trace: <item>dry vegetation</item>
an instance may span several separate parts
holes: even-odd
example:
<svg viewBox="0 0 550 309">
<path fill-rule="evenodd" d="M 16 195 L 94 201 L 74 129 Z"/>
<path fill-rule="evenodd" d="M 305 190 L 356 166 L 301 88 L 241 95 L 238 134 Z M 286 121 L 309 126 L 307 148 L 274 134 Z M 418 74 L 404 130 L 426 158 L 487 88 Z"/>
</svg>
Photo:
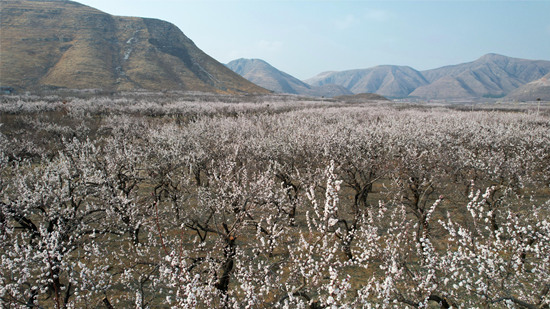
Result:
<svg viewBox="0 0 550 309">
<path fill-rule="evenodd" d="M 384 103 L 354 104 L 310 101 L 289 97 L 242 97 L 172 94 L 159 95 L 142 93 L 117 97 L 61 98 L 57 97 L 3 96 L 0 108 L 0 302 L 3 308 L 469 308 L 548 308 L 550 301 L 550 221 L 550 116 L 545 106 L 475 107 L 409 106 Z"/>
</svg>

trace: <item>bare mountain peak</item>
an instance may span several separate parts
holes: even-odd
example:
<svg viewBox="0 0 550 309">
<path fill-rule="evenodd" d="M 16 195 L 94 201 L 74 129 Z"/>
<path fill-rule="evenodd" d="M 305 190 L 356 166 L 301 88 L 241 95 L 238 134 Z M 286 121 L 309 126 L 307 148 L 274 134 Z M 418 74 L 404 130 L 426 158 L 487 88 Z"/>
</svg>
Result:
<svg viewBox="0 0 550 309">
<path fill-rule="evenodd" d="M 226 66 L 238 74 L 243 76 L 255 70 L 264 70 L 274 71 L 278 70 L 265 61 L 261 59 L 252 59 L 240 58 L 229 62 Z"/>
<path fill-rule="evenodd" d="M 237 63 L 241 64 L 243 63 L 252 64 L 250 63 L 259 64 L 264 64 L 268 65 L 270 64 L 261 59 L 255 58 L 240 58 L 229 62 L 232 63 Z"/>
<path fill-rule="evenodd" d="M 498 60 L 496 61 L 503 60 L 507 60 L 511 58 L 506 56 L 494 53 L 488 53 L 479 58 L 478 61 L 493 61 Z"/>
</svg>

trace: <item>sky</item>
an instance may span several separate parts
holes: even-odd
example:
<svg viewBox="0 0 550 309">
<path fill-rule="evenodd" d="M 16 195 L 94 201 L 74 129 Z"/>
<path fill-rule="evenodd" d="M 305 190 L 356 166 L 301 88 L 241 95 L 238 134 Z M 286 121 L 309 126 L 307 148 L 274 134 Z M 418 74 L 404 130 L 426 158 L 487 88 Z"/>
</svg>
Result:
<svg viewBox="0 0 550 309">
<path fill-rule="evenodd" d="M 157 18 L 173 23 L 202 50 L 220 62 L 226 63 L 239 58 L 258 58 L 266 61 L 278 69 L 303 80 L 323 72 L 366 68 L 385 64 L 410 66 L 418 70 L 426 70 L 443 66 L 473 61 L 487 53 L 495 53 L 512 57 L 539 60 L 550 60 L 550 0 L 510 0 L 506 1 L 490 0 L 464 0 L 460 1 L 440 0 L 423 1 L 407 0 L 403 1 L 393 0 L 378 1 L 368 0 L 162 0 L 75 0 L 113 15 Z"/>
</svg>

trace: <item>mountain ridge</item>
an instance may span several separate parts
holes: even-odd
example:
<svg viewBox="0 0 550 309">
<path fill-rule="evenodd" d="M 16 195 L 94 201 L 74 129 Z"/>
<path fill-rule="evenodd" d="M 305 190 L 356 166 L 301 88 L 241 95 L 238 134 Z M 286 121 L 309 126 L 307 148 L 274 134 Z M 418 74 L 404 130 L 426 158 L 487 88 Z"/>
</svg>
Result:
<svg viewBox="0 0 550 309">
<path fill-rule="evenodd" d="M 382 65 L 364 69 L 357 69 L 341 71 L 326 71 L 304 81 L 312 85 L 321 85 L 325 83 L 334 83 L 345 87 L 355 93 L 370 92 L 393 98 L 451 99 L 490 98 L 504 97 L 515 89 L 550 72 L 550 61 L 542 60 L 532 60 L 509 57 L 493 53 L 489 53 L 473 61 L 459 64 L 445 66 L 431 70 L 419 71 L 407 66 Z"/>
</svg>

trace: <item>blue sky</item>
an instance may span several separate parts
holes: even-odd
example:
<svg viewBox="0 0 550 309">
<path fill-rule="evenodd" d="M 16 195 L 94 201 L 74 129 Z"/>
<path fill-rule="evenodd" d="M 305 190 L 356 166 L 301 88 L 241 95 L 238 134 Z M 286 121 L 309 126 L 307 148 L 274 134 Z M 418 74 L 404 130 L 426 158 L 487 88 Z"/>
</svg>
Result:
<svg viewBox="0 0 550 309">
<path fill-rule="evenodd" d="M 455 1 L 440 0 L 424 1 L 316 0 L 95 0 L 77 1 L 114 15 L 158 18 L 175 24 L 206 53 L 223 63 L 239 58 L 257 58 L 265 60 L 277 68 L 298 78 L 305 79 L 322 72 L 366 68 L 382 64 L 407 65 L 419 70 L 472 61 L 487 53 L 496 53 L 519 58 L 550 60 L 550 0 L 482 1 L 469 0 Z"/>
</svg>

